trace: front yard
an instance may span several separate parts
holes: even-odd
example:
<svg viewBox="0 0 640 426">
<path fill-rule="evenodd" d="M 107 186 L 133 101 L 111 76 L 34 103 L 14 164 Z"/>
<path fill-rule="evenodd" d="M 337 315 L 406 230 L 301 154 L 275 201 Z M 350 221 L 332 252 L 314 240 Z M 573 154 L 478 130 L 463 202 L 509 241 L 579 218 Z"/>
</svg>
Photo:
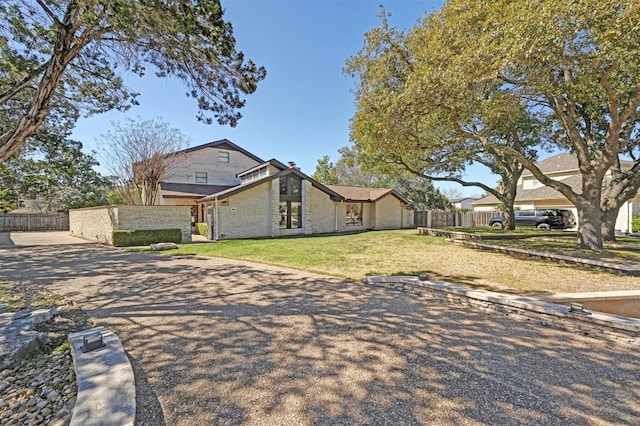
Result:
<svg viewBox="0 0 640 426">
<path fill-rule="evenodd" d="M 640 280 L 636 277 L 624 276 L 550 261 L 530 260 L 503 254 L 462 247 L 446 242 L 444 238 L 418 235 L 416 230 L 367 231 L 363 233 L 289 238 L 242 240 L 225 240 L 217 243 L 185 245 L 166 253 L 177 255 L 195 255 L 241 259 L 295 268 L 357 280 L 370 275 L 416 275 L 421 272 L 426 272 L 434 279 L 499 291 L 506 291 L 524 294 L 551 292 L 607 291 L 640 289 Z M 600 255 L 612 259 L 637 262 L 636 252 L 612 250 Z M 536 240 L 519 240 L 518 244 L 540 245 Z M 571 255 L 595 255 L 574 250 Z M 555 245 L 548 242 L 542 245 L 551 250 Z M 504 244 L 500 241 L 491 244 Z"/>
</svg>

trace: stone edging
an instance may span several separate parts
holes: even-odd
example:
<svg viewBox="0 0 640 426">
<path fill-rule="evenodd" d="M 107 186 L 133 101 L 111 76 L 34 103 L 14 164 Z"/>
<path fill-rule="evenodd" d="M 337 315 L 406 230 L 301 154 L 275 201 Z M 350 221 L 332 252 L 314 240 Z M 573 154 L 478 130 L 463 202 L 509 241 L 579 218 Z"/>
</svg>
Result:
<svg viewBox="0 0 640 426">
<path fill-rule="evenodd" d="M 523 296 L 516 296 L 475 289 L 447 283 L 425 280 L 412 276 L 373 276 L 363 279 L 364 283 L 385 287 L 392 289 L 427 295 L 439 300 L 472 306 L 491 313 L 496 313 L 536 320 L 545 325 L 552 326 L 574 332 L 640 346 L 640 319 L 631 318 L 597 312 L 589 312 L 588 315 L 572 313 L 569 307 L 545 301 L 539 298 Z"/>
<path fill-rule="evenodd" d="M 98 327 L 70 334 L 68 338 L 71 345 L 71 353 L 74 361 L 78 390 L 76 402 L 71 421 L 69 426 L 82 425 L 134 425 L 136 409 L 134 376 L 132 367 L 119 339 L 114 333 L 107 330 L 103 327 Z M 100 332 L 105 346 L 86 353 L 82 351 L 84 336 L 94 334 Z"/>
<path fill-rule="evenodd" d="M 461 240 L 452 240 L 453 243 L 480 249 L 494 251 L 503 253 L 523 255 L 545 259 L 556 260 L 567 263 L 571 263 L 594 268 L 599 268 L 625 275 L 636 276 L 640 276 L 640 266 L 633 264 L 625 264 L 614 262 L 609 262 L 597 260 L 578 258 L 564 255 L 549 253 L 543 253 L 530 250 L 513 247 L 506 247 Z"/>
</svg>

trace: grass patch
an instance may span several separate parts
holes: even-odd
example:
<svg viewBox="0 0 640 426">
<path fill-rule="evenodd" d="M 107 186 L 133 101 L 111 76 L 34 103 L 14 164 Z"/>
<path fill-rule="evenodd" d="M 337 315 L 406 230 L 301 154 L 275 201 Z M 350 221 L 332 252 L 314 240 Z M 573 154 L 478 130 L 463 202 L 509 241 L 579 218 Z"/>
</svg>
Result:
<svg viewBox="0 0 640 426">
<path fill-rule="evenodd" d="M 577 244 L 577 239 L 573 237 L 557 237 L 553 238 L 537 237 L 524 240 L 503 240 L 498 243 L 492 242 L 485 242 L 491 244 L 533 250 L 548 253 L 558 254 L 594 260 L 613 262 L 636 263 L 640 263 L 640 245 L 638 241 L 619 241 L 620 246 L 609 248 L 599 251 L 580 249 Z"/>
<path fill-rule="evenodd" d="M 239 259 L 300 269 L 336 276 L 358 281 L 369 275 L 416 275 L 424 271 L 435 279 L 499 291 L 505 291 L 522 294 L 552 292 L 598 291 L 640 289 L 640 280 L 607 272 L 590 270 L 553 261 L 519 258 L 508 255 L 458 246 L 446 242 L 444 238 L 420 235 L 414 230 L 395 230 L 391 231 L 375 231 L 344 235 L 344 234 L 271 239 L 235 240 L 224 240 L 216 243 L 183 245 L 167 255 L 195 255 Z"/>
<path fill-rule="evenodd" d="M 59 295 L 39 289 L 34 285 L 22 283 L 16 283 L 0 282 L 0 303 L 6 304 L 6 309 L 16 310 L 49 306 L 55 306 L 61 304 L 63 300 Z"/>
</svg>

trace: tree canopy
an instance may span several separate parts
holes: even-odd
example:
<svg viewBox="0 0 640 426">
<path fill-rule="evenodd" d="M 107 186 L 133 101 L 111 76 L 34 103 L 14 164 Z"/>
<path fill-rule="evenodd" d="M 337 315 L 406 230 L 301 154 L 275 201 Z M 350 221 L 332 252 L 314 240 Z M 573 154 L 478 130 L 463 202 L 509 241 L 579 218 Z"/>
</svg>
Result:
<svg viewBox="0 0 640 426">
<path fill-rule="evenodd" d="M 39 128 L 19 152 L 0 165 L 0 211 L 9 211 L 20 208 L 24 200 L 30 200 L 30 207 L 43 211 L 66 211 L 73 208 L 89 207 L 117 201 L 113 196 L 113 184 L 93 169 L 98 164 L 94 153 L 86 154 L 82 152 L 82 143 L 68 139 L 67 132 L 52 129 Z"/>
<path fill-rule="evenodd" d="M 391 188 L 396 190 L 412 201 L 406 207 L 413 210 L 442 209 L 449 209 L 451 205 L 446 196 L 437 189 L 429 179 L 404 172 L 387 175 L 369 169 L 361 163 L 359 158 L 352 149 L 344 147 L 339 150 L 341 156 L 335 164 L 330 161 L 329 156 L 324 156 L 318 160 L 315 172 L 312 177 L 319 182 L 325 184 L 333 184 L 351 186 L 376 187 Z"/>
<path fill-rule="evenodd" d="M 160 183 L 175 160 L 175 153 L 187 147 L 189 139 L 177 129 L 172 128 L 165 122 L 158 118 L 150 120 L 128 118 L 122 123 L 112 123 L 112 129 L 101 135 L 100 144 L 100 156 L 116 185 L 125 202 L 132 205 L 140 202 L 144 205 L 151 205 L 155 204 Z"/>
<path fill-rule="evenodd" d="M 517 99 L 501 95 L 495 86 L 476 87 L 467 91 L 446 92 L 444 85 L 438 86 L 439 92 L 425 92 L 422 86 L 425 76 L 441 78 L 438 68 L 425 68 L 418 59 L 424 43 L 431 46 L 435 43 L 415 37 L 415 32 L 403 33 L 389 26 L 384 10 L 381 15 L 381 25 L 365 34 L 365 45 L 358 54 L 348 60 L 344 71 L 358 77 L 357 110 L 351 122 L 351 138 L 354 143 L 354 151 L 366 168 L 388 174 L 402 170 L 433 181 L 452 181 L 464 186 L 476 186 L 497 197 L 504 207 L 505 227 L 514 228 L 513 209 L 517 183 L 523 169 L 522 165 L 511 155 L 482 144 L 480 137 L 512 146 L 528 158 L 535 158 L 538 152 L 533 148 L 540 145 L 535 119 Z M 463 176 L 465 169 L 474 162 L 484 165 L 501 178 L 501 185 L 494 186 L 483 182 L 467 180 Z M 459 122 L 471 124 L 479 132 L 475 133 L 466 132 L 453 124 Z M 449 82 L 451 87 L 457 87 L 455 83 Z"/>
<path fill-rule="evenodd" d="M 56 125 L 71 125 L 80 114 L 90 114 L 115 109 L 125 109 L 137 103 L 135 90 L 125 86 L 122 76 L 126 74 L 144 75 L 149 66 L 159 77 L 174 77 L 184 81 L 188 96 L 195 98 L 199 108 L 198 119 L 210 123 L 215 119 L 219 123 L 235 126 L 241 116 L 239 110 L 246 104 L 243 95 L 253 93 L 266 74 L 265 69 L 246 59 L 236 48 L 232 25 L 224 20 L 220 0 L 202 0 L 195 2 L 186 0 L 5 0 L 0 5 L 0 88 L 0 163 L 15 153 L 31 134 L 47 120 Z"/>
<path fill-rule="evenodd" d="M 640 29 L 640 3 L 634 0 L 581 0 L 560 3 L 554 0 L 527 1 L 501 0 L 485 3 L 468 0 L 449 0 L 441 10 L 429 15 L 404 36 L 401 52 L 408 57 L 410 66 L 402 68 L 402 90 L 385 100 L 383 95 L 378 96 L 372 108 L 383 102 L 391 103 L 402 124 L 409 122 L 415 130 L 437 141 L 441 134 L 459 136 L 454 141 L 472 141 L 480 145 L 472 152 L 491 151 L 511 158 L 528 170 L 543 184 L 557 190 L 577 207 L 579 222 L 579 242 L 582 247 L 596 249 L 603 247 L 603 238 L 613 238 L 613 226 L 621 205 L 635 195 L 640 187 L 639 111 L 640 99 L 640 49 L 637 34 Z M 538 168 L 532 150 L 546 149 L 570 151 L 577 156 L 582 179 L 580 188 L 573 188 L 560 180 L 554 180 Z M 453 155 L 447 154 L 439 160 L 449 165 L 456 165 L 472 159 L 470 151 L 456 149 Z M 417 144 L 402 135 L 396 149 L 402 153 L 409 152 L 403 144 Z M 398 87 L 396 74 L 386 80 L 387 87 Z M 371 128 L 386 131 L 386 122 L 373 122 Z M 510 131 L 510 138 L 497 137 L 493 130 Z M 532 142 L 524 149 L 513 142 L 524 140 Z M 624 159 L 630 159 L 630 166 L 624 166 Z M 437 145 L 429 143 L 429 152 Z M 361 141 L 356 134 L 356 145 Z"/>
</svg>

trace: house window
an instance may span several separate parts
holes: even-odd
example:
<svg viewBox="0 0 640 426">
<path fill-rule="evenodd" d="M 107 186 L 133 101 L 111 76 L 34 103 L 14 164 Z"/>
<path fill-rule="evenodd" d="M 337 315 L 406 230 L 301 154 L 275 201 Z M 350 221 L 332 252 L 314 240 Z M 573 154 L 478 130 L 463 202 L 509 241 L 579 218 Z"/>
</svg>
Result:
<svg viewBox="0 0 640 426">
<path fill-rule="evenodd" d="M 280 201 L 279 218 L 279 225 L 280 229 L 289 229 L 302 228 L 302 203 L 294 201 Z"/>
<path fill-rule="evenodd" d="M 195 177 L 196 183 L 207 183 L 207 172 L 196 172 L 196 176 Z"/>
<path fill-rule="evenodd" d="M 227 151 L 219 151 L 218 154 L 219 162 L 229 163 L 229 152 Z"/>
<path fill-rule="evenodd" d="M 279 182 L 280 186 L 279 226 L 282 229 L 289 229 L 302 228 L 302 193 L 301 195 L 302 182 L 301 178 L 290 173 L 289 175 L 281 177 Z"/>
<path fill-rule="evenodd" d="M 363 210 L 363 203 L 346 203 L 346 226 L 362 226 L 363 224 L 362 212 Z"/>
</svg>

